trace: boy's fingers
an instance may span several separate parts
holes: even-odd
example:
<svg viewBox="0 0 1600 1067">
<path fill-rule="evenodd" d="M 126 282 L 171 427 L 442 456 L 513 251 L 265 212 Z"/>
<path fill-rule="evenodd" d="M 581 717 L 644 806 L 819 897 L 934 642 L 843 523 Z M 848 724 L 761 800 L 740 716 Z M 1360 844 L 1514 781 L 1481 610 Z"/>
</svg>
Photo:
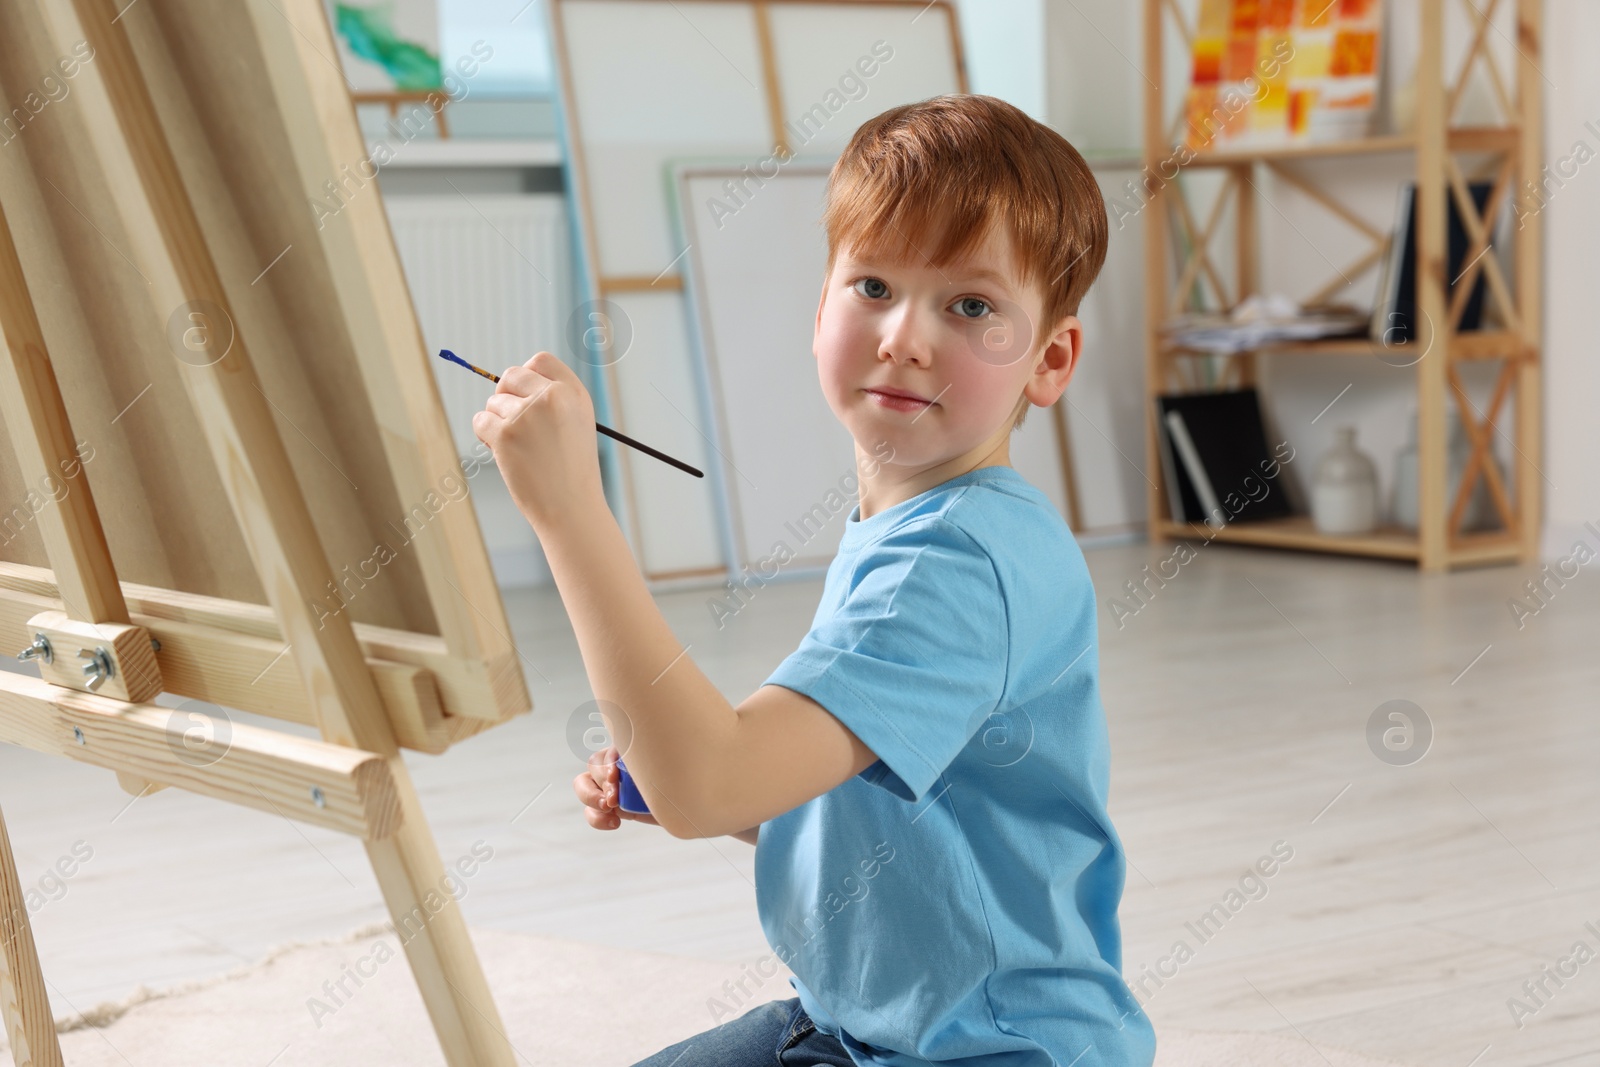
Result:
<svg viewBox="0 0 1600 1067">
<path fill-rule="evenodd" d="M 506 394 L 526 398 L 537 392 L 543 385 L 538 374 L 534 373 L 526 366 L 513 366 L 507 368 L 501 375 L 495 391 L 496 395 Z"/>
<path fill-rule="evenodd" d="M 574 789 L 580 800 L 587 808 L 601 809 L 605 807 L 606 795 L 604 788 L 593 781 L 592 777 L 585 772 L 575 777 L 574 782 Z"/>
<path fill-rule="evenodd" d="M 588 761 L 589 772 L 597 784 L 603 787 L 608 784 L 615 785 L 620 781 L 620 772 L 616 765 L 618 755 L 614 745 L 590 754 Z"/>
<path fill-rule="evenodd" d="M 554 381 L 578 382 L 577 374 L 563 361 L 552 353 L 547 351 L 542 351 L 537 353 L 524 364 L 526 368 Z"/>
<path fill-rule="evenodd" d="M 498 393 L 491 396 L 486 402 L 483 410 L 502 419 L 511 420 L 517 417 L 526 403 L 524 399 L 513 394 L 505 393 Z"/>
<path fill-rule="evenodd" d="M 511 394 L 525 398 L 534 397 L 558 381 L 579 383 L 577 375 L 565 362 L 551 352 L 541 350 L 521 366 L 508 367 L 501 375 L 495 392 L 501 394 Z"/>
</svg>

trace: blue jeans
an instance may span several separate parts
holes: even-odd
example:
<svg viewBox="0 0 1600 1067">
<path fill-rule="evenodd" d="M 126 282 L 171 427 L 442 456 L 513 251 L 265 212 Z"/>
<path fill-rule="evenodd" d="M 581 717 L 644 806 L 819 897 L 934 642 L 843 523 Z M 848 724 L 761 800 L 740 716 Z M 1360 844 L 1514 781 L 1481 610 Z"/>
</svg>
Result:
<svg viewBox="0 0 1600 1067">
<path fill-rule="evenodd" d="M 637 1067 L 826 1067 L 853 1067 L 853 1060 L 837 1039 L 820 1032 L 801 1006 L 798 997 L 758 1005 L 741 1016 L 667 1048 L 632 1066 Z"/>
</svg>

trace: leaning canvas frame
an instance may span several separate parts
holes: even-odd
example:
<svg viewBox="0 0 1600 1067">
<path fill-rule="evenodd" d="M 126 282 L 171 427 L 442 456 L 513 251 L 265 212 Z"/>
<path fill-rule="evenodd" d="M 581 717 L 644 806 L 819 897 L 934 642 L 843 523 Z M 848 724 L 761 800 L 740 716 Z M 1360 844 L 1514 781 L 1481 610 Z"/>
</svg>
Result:
<svg viewBox="0 0 1600 1067">
<path fill-rule="evenodd" d="M 320 0 L 172 0 L 126 7 L 115 0 L 14 0 L 0 7 L 0 114 L 24 114 L 0 138 L 0 406 L 7 432 L 0 446 L 0 649 L 27 652 L 42 676 L 0 671 L 0 740 L 109 769 L 136 796 L 168 785 L 360 836 L 396 926 L 407 928 L 406 952 L 448 1063 L 511 1065 L 514 1061 L 455 899 L 436 893 L 444 869 L 399 750 L 439 752 L 532 706 L 466 485 L 472 475 L 455 451 L 375 181 L 372 150 L 362 141 Z M 61 1063 L 10 847 L 0 823 L 0 1007 L 18 1065 Z M 194 715 L 152 703 L 163 692 L 317 727 L 320 741 L 235 722 L 221 751 L 193 752 Z"/>
<path fill-rule="evenodd" d="M 574 315 L 595 347 L 573 353 L 586 361 L 601 421 L 717 474 L 691 485 L 675 472 L 602 444 L 617 490 L 613 501 L 646 578 L 655 590 L 704 585 L 737 574 L 727 502 L 717 488 L 729 477 L 694 367 L 692 315 L 685 293 L 685 252 L 673 234 L 671 166 L 703 158 L 741 158 L 756 166 L 782 144 L 802 149 L 786 127 L 825 96 L 822 75 L 834 81 L 880 38 L 893 39 L 897 57 L 873 77 L 868 93 L 831 117 L 804 150 L 837 152 L 859 122 L 897 103 L 968 89 L 956 13 L 949 0 L 551 0 L 547 9 L 561 89 L 563 142 L 585 300 Z"/>
</svg>

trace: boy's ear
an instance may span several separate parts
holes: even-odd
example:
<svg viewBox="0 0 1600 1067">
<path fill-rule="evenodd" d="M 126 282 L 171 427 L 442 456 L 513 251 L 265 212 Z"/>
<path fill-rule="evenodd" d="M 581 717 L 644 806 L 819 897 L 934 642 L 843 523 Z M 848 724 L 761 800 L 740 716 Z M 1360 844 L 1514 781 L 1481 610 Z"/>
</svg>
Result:
<svg viewBox="0 0 1600 1067">
<path fill-rule="evenodd" d="M 1056 402 L 1064 392 L 1076 368 L 1082 346 L 1083 330 L 1081 320 L 1069 314 L 1059 322 L 1053 335 L 1049 338 L 1024 390 L 1030 402 L 1037 406 L 1046 407 Z"/>
</svg>

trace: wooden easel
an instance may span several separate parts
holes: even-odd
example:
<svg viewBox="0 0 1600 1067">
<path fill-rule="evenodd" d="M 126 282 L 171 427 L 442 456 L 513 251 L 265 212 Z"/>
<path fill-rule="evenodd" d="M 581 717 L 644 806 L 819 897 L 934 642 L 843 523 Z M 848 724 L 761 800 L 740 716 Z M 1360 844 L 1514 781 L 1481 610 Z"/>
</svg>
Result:
<svg viewBox="0 0 1600 1067">
<path fill-rule="evenodd" d="M 8 0 L 0 9 L 0 116 L 20 106 L 29 119 L 0 150 L 0 403 L 11 450 L 0 453 L 0 651 L 29 650 L 42 678 L 0 671 L 0 740 L 111 769 L 134 795 L 169 785 L 361 836 L 395 925 L 407 927 L 406 952 L 449 1065 L 512 1065 L 513 1056 L 454 898 L 436 893 L 445 872 L 399 749 L 436 753 L 531 706 L 375 182 L 358 183 L 367 155 L 320 0 L 145 0 Z M 0 821 L 0 1008 L 19 1067 L 62 1062 L 8 840 Z M 233 723 L 223 752 L 194 759 L 171 709 L 150 702 L 164 692 L 318 727 L 321 741 Z"/>
</svg>

